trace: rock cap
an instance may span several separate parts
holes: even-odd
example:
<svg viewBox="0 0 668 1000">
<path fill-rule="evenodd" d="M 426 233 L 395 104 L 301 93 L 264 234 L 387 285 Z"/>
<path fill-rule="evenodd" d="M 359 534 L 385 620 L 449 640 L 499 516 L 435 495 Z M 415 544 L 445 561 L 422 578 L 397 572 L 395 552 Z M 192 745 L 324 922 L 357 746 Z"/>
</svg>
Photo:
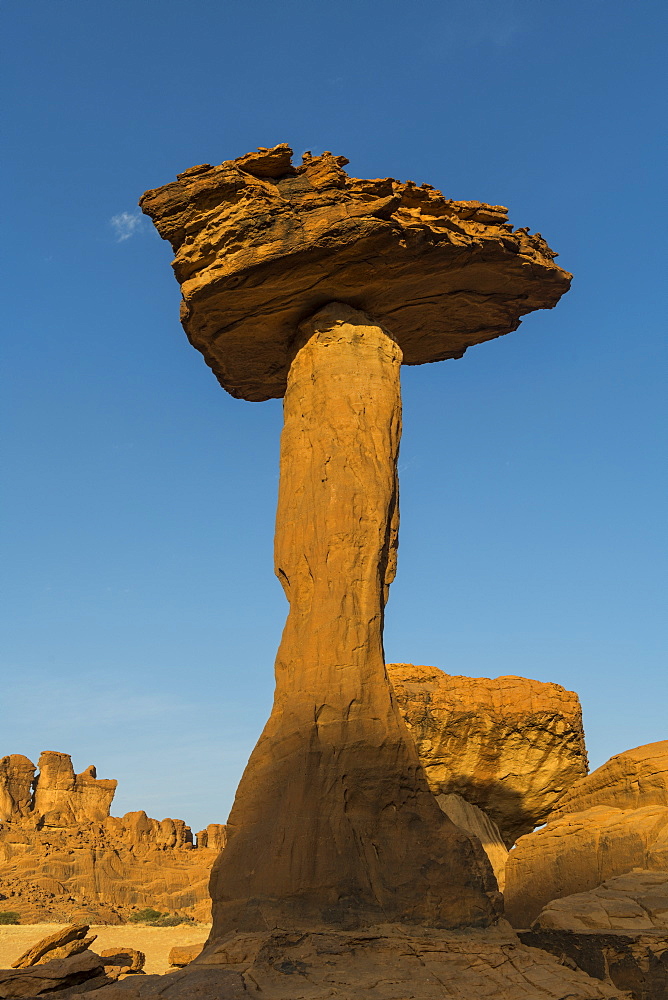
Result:
<svg viewBox="0 0 668 1000">
<path fill-rule="evenodd" d="M 176 252 L 173 266 L 182 291 L 182 324 L 192 344 L 200 350 L 223 387 L 234 396 L 256 401 L 283 396 L 298 324 L 331 301 L 338 301 L 365 312 L 392 334 L 402 348 L 404 364 L 418 364 L 462 357 L 467 348 L 517 329 L 522 316 L 536 309 L 553 307 L 570 285 L 571 276 L 554 263 L 555 254 L 539 234 L 530 235 L 528 229 L 512 230 L 505 206 L 448 199 L 431 185 L 397 181 L 393 178 L 357 179 L 343 171 L 348 159 L 326 152 L 317 157 L 306 152 L 300 165 L 292 165 L 292 148 L 282 144 L 215 165 L 201 164 L 182 172 L 173 183 L 145 192 L 139 204 Z"/>
</svg>

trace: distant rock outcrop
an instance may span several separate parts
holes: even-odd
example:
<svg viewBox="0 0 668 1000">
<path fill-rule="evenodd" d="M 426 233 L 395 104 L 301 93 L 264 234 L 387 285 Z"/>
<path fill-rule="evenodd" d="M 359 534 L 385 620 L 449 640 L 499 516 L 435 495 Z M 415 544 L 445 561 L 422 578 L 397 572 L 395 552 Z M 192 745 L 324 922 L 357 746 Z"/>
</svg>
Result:
<svg viewBox="0 0 668 1000">
<path fill-rule="evenodd" d="M 402 715 L 412 735 L 432 791 L 436 796 L 455 794 L 480 808 L 497 826 L 508 849 L 520 837 L 542 824 L 570 787 L 587 774 L 587 759 L 580 703 L 576 694 L 554 683 L 546 683 L 515 676 L 504 676 L 493 679 L 448 675 L 436 667 L 394 663 L 386 665 Z"/>
<path fill-rule="evenodd" d="M 227 830 L 223 824 L 211 824 L 197 835 L 196 844 L 189 827 L 180 819 L 154 820 L 139 810 L 120 817 L 109 816 L 117 781 L 98 779 L 92 766 L 76 776 L 69 755 L 50 751 L 40 755 L 38 776 L 34 765 L 25 756 L 11 755 L 0 759 L 0 890 L 6 906 L 19 913 L 22 920 L 32 922 L 85 920 L 100 923 L 120 923 L 138 909 L 149 907 L 205 921 L 210 920 L 209 873 L 216 856 L 225 844 Z"/>
<path fill-rule="evenodd" d="M 636 868 L 668 872 L 668 741 L 648 745 L 617 755 L 586 778 L 578 782 L 561 800 L 544 827 L 520 839 L 511 853 L 506 868 L 506 915 L 516 927 L 528 927 L 550 901 L 594 889 L 607 880 Z"/>
</svg>

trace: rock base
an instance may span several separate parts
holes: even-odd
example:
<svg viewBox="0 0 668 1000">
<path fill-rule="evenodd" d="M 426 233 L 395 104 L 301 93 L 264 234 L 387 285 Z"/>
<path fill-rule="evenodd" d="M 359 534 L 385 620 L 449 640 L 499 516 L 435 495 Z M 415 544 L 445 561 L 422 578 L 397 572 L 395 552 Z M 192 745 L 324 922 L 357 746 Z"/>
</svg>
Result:
<svg viewBox="0 0 668 1000">
<path fill-rule="evenodd" d="M 519 936 L 523 943 L 533 948 L 541 948 L 556 956 L 559 960 L 574 964 L 590 976 L 611 982 L 620 989 L 629 991 L 634 1000 L 668 1000 L 668 933 L 661 931 L 627 932 L 615 930 L 595 931 L 540 930 L 536 931 L 520 931 Z"/>
<path fill-rule="evenodd" d="M 562 964 L 553 955 L 524 945 L 504 920 L 494 928 L 453 931 L 386 925 L 356 933 L 327 931 L 232 934 L 207 948 L 190 966 L 166 976 L 136 977 L 95 992 L 95 1000 L 142 1000 L 159 996 L 173 1000 L 240 1000 L 251 995 L 261 1000 L 443 1000 L 616 1000 L 628 1000 L 629 994 Z"/>
</svg>

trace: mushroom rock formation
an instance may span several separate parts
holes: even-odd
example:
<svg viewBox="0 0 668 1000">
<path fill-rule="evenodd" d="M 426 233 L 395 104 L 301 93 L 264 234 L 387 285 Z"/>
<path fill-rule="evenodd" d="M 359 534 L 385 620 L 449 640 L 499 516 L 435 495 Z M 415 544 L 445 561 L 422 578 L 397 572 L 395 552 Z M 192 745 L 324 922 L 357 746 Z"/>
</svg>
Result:
<svg viewBox="0 0 668 1000">
<path fill-rule="evenodd" d="M 403 716 L 414 739 L 432 791 L 436 796 L 456 794 L 480 808 L 498 827 L 508 848 L 520 837 L 546 821 L 554 808 L 586 775 L 588 765 L 580 703 L 577 694 L 556 684 L 505 675 L 494 679 L 449 675 L 435 667 L 407 664 L 387 664 L 387 670 Z"/>
<path fill-rule="evenodd" d="M 145 193 L 139 204 L 175 250 L 174 269 L 182 291 L 182 322 L 190 340 L 203 354 L 224 388 L 234 396 L 254 401 L 284 396 L 298 323 L 331 302 L 341 301 L 368 314 L 400 343 L 404 365 L 461 357 L 468 347 L 517 329 L 522 316 L 536 309 L 553 307 L 569 286 L 571 276 L 553 263 L 554 254 L 540 235 L 512 229 L 504 206 L 449 200 L 428 184 L 401 183 L 391 178 L 360 180 L 345 174 L 346 158 L 325 153 L 292 167 L 290 146 L 281 145 L 214 166 L 205 164 L 183 171 L 175 182 Z"/>
<path fill-rule="evenodd" d="M 660 741 L 617 754 L 589 775 L 579 780 L 564 794 L 551 814 L 550 819 L 554 819 L 602 805 L 626 809 L 634 809 L 654 805 L 668 806 L 668 741 Z"/>
<path fill-rule="evenodd" d="M 455 826 L 437 806 L 387 679 L 382 642 L 384 606 L 395 569 L 398 521 L 397 458 L 401 425 L 399 366 L 460 357 L 468 347 L 514 330 L 526 312 L 555 305 L 570 281 L 541 237 L 512 231 L 501 207 L 450 201 L 428 186 L 347 177 L 343 157 L 306 155 L 301 166 L 293 167 L 290 147 L 281 144 L 220 165 L 191 167 L 173 183 L 143 195 L 140 204 L 175 250 L 174 269 L 183 294 L 182 321 L 188 335 L 229 393 L 252 401 L 285 396 L 274 567 L 291 605 L 276 663 L 276 688 L 273 712 L 244 772 L 227 827 L 228 843 L 213 869 L 213 940 L 229 932 L 322 926 L 351 928 L 391 921 L 446 927 L 489 924 L 495 917 L 495 879 L 478 839 Z"/>
</svg>

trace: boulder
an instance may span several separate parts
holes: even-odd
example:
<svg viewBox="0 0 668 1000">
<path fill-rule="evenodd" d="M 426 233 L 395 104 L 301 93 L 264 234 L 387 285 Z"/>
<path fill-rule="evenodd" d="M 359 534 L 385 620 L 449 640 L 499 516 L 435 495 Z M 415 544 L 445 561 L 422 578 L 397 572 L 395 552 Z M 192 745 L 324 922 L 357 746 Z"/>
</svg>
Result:
<svg viewBox="0 0 668 1000">
<path fill-rule="evenodd" d="M 122 976 L 142 973 L 146 960 L 144 952 L 128 947 L 120 947 L 101 951 L 99 956 L 103 959 L 105 975 L 112 979 L 117 979 Z"/>
<path fill-rule="evenodd" d="M 588 771 L 580 702 L 576 694 L 556 684 L 507 675 L 493 679 L 448 675 L 436 667 L 394 663 L 386 665 L 402 715 L 414 739 L 431 789 L 437 795 L 454 793 L 480 808 L 498 827 L 508 849 L 520 837 L 541 824 L 569 788 Z"/>
<path fill-rule="evenodd" d="M 562 798 L 544 827 L 521 838 L 510 854 L 506 868 L 505 904 L 507 916 L 515 926 L 527 928 L 546 904 L 553 900 L 594 889 L 606 880 L 636 868 L 668 872 L 668 741 L 637 748 L 615 756 L 587 777 L 577 782 Z"/>
<path fill-rule="evenodd" d="M 103 963 L 99 956 L 88 950 L 63 958 L 21 969 L 0 970 L 0 1000 L 11 998 L 32 998 L 54 992 L 60 995 L 62 991 L 70 987 L 83 984 L 103 974 Z"/>
<path fill-rule="evenodd" d="M 175 946 L 170 950 L 168 958 L 170 965 L 177 967 L 183 967 L 189 964 L 199 956 L 204 948 L 204 944 L 199 943 L 182 946 Z"/>
<path fill-rule="evenodd" d="M 532 929 L 544 931 L 551 930 L 586 931 L 599 930 L 652 931 L 668 932 L 668 872 L 635 869 L 627 874 L 608 879 L 594 889 L 550 901 L 542 910 L 532 925 Z"/>
<path fill-rule="evenodd" d="M 67 957 L 85 950 L 95 937 L 86 938 L 89 928 L 88 924 L 73 924 L 58 930 L 53 934 L 42 939 L 23 954 L 12 964 L 12 968 L 23 969 L 54 959 Z"/>
<path fill-rule="evenodd" d="M 529 946 L 543 948 L 565 962 L 573 963 L 591 976 L 609 981 L 620 989 L 628 990 L 636 1000 L 665 1000 L 668 995 L 668 872 L 645 871 L 637 869 L 630 873 L 610 879 L 592 890 L 552 901 L 545 906 L 528 932 L 519 932 L 520 939 Z"/>
</svg>

